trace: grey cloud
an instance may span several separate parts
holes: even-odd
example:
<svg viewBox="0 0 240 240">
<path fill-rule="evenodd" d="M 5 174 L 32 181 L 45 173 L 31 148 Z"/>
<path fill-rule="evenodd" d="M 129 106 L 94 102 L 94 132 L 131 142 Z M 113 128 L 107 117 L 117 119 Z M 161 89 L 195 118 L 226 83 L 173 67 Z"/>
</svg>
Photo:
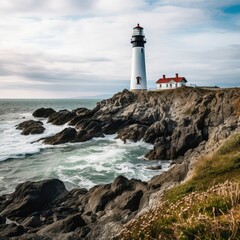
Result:
<svg viewBox="0 0 240 240">
<path fill-rule="evenodd" d="M 55 56 L 49 55 L 38 53 L 27 54 L 19 53 L 13 53 L 9 52 L 2 55 L 2 59 L 0 56 L 0 76 L 13 76 L 15 75 L 35 81 L 35 80 L 48 83 L 60 83 L 65 81 L 74 82 L 82 78 L 88 79 L 88 83 L 98 80 L 100 78 L 97 76 L 93 74 L 95 73 L 90 74 L 82 72 L 81 69 L 75 70 L 74 72 L 67 70 L 65 70 L 60 67 L 56 67 L 52 69 L 47 68 L 55 63 L 67 63 L 73 65 L 77 64 L 90 62 L 92 63 L 97 62 L 99 63 L 110 62 L 110 59 L 104 58 L 95 57 L 89 58 L 79 58 L 67 56 Z"/>
<path fill-rule="evenodd" d="M 13 1 L 5 0 L 1 0 L 7 2 L 0 5 L 0 12 L 4 13 L 15 14 L 21 13 L 33 15 L 35 14 L 44 15 L 48 13 L 50 13 L 53 15 L 63 15 L 71 13 L 80 13 L 81 10 L 83 14 L 84 12 L 89 11 L 94 7 L 94 0 L 50 0 L 52 1 L 46 0 L 11 0 Z"/>
<path fill-rule="evenodd" d="M 189 0 L 180 0 L 182 1 L 176 0 L 159 0 L 155 3 L 162 5 L 171 5 L 189 7 L 193 8 L 198 7 L 202 7 L 206 8 L 211 7 L 220 7 L 232 5 L 239 4 L 239 1 L 237 0 L 230 0 L 226 1 L 212 0 L 211 1 L 207 0 L 193 0 L 195 1 Z"/>
</svg>

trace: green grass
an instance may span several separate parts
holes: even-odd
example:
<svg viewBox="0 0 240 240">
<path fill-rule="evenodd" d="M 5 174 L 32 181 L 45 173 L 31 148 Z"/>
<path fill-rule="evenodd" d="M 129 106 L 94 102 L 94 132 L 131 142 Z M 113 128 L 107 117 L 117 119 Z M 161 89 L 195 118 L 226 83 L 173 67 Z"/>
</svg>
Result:
<svg viewBox="0 0 240 240">
<path fill-rule="evenodd" d="M 181 240 L 210 239 L 218 240 L 223 239 L 240 239 L 240 133 L 231 136 L 213 155 L 206 156 L 199 160 L 192 178 L 186 182 L 175 187 L 167 191 L 156 207 L 145 214 L 138 217 L 126 225 L 123 230 L 120 237 L 122 239 L 181 239 Z"/>
<path fill-rule="evenodd" d="M 210 187 L 215 185 L 219 183 L 223 183 L 228 180 L 240 180 L 240 132 L 230 137 L 218 150 L 218 151 L 211 156 L 206 156 L 199 160 L 197 165 L 195 168 L 195 173 L 193 177 L 188 181 L 170 190 L 165 194 L 165 198 L 172 201 L 176 201 L 180 199 L 184 196 L 194 191 L 206 191 Z"/>
</svg>

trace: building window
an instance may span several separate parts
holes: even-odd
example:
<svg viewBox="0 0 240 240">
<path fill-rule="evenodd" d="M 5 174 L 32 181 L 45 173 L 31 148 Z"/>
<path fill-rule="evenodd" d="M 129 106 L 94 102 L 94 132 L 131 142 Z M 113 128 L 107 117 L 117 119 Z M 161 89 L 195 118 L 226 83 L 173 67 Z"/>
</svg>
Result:
<svg viewBox="0 0 240 240">
<path fill-rule="evenodd" d="M 166 84 L 166 87 L 168 87 L 168 84 Z"/>
<path fill-rule="evenodd" d="M 160 84 L 160 89 L 162 86 L 162 84 Z"/>
<path fill-rule="evenodd" d="M 138 85 L 141 84 L 141 77 L 139 75 L 137 78 L 136 76 L 137 82 Z"/>
<path fill-rule="evenodd" d="M 143 48 L 141 48 L 141 53 L 143 53 Z"/>
<path fill-rule="evenodd" d="M 172 88 L 172 84 L 170 84 L 170 88 Z"/>
<path fill-rule="evenodd" d="M 175 85 L 177 88 L 177 83 Z"/>
</svg>

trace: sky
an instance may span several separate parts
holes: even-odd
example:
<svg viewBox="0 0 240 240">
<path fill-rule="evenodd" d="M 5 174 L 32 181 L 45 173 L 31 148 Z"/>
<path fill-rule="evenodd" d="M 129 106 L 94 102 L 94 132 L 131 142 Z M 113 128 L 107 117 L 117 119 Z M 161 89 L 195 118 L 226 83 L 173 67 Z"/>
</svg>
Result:
<svg viewBox="0 0 240 240">
<path fill-rule="evenodd" d="M 177 73 L 187 79 L 189 83 L 200 86 L 207 85 L 225 87 L 240 87 L 240 0 L 112 0 L 1 0 L 0 7 L 0 98 L 95 98 L 109 96 L 126 88 L 129 89 L 131 68 L 131 54 L 132 48 L 130 40 L 133 29 L 138 23 L 143 27 L 147 41 L 145 48 L 148 88 L 156 88 L 155 82 L 164 74 L 168 77 L 173 76 Z"/>
</svg>

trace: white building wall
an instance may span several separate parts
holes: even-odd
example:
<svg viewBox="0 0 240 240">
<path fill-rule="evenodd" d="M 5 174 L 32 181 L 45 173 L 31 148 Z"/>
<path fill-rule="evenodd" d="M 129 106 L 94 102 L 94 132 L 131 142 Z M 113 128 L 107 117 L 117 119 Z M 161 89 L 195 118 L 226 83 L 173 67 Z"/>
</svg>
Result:
<svg viewBox="0 0 240 240">
<path fill-rule="evenodd" d="M 145 51 L 144 47 L 133 47 L 132 50 L 132 63 L 131 76 L 131 80 L 130 89 L 133 90 L 143 90 L 147 89 L 146 71 L 145 62 Z M 140 84 L 137 84 L 137 77 L 141 77 Z"/>
<path fill-rule="evenodd" d="M 171 81 L 167 83 L 165 83 L 157 84 L 157 89 L 172 89 L 184 86 L 187 84 L 183 81 L 179 83 L 174 82 L 176 81 Z"/>
</svg>

